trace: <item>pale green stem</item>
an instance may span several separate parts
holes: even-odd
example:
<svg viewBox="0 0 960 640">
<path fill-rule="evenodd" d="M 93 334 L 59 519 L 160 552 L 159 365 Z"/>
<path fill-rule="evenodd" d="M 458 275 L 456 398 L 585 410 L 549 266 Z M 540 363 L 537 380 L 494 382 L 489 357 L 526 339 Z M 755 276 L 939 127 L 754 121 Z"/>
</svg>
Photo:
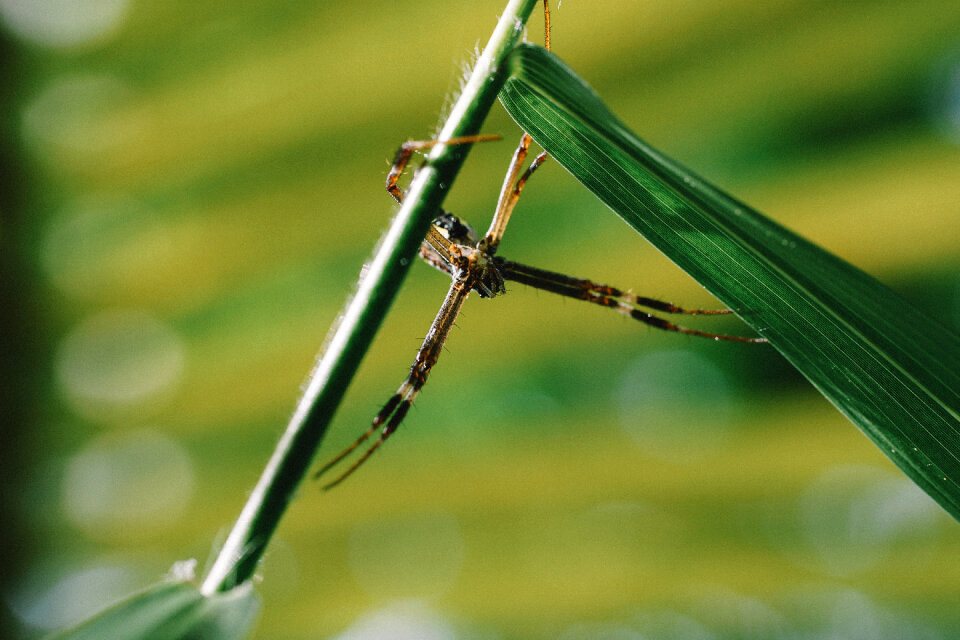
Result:
<svg viewBox="0 0 960 640">
<path fill-rule="evenodd" d="M 315 368 L 288 426 L 202 585 L 201 591 L 207 595 L 226 590 L 251 578 L 269 541 L 299 484 L 309 470 L 314 455 L 330 421 L 399 288 L 432 219 L 465 159 L 469 145 L 437 145 L 432 149 L 425 167 L 417 173 L 408 190 L 404 203 L 383 239 Z M 510 0 L 468 81 L 438 136 L 440 140 L 478 133 L 505 79 L 507 56 L 522 37 L 523 27 L 538 0 Z"/>
</svg>

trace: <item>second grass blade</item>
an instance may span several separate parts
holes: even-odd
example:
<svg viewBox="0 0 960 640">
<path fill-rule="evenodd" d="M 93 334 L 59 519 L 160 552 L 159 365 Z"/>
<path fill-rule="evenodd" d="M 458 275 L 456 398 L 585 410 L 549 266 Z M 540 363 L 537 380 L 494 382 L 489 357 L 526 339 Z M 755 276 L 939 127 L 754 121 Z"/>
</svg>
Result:
<svg viewBox="0 0 960 640">
<path fill-rule="evenodd" d="M 960 519 L 960 338 L 922 313 L 875 279 L 763 216 L 645 144 L 611 113 L 591 89 L 555 56 L 540 48 L 522 44 L 510 55 L 511 73 L 500 98 L 510 115 L 552 156 L 623 219 L 762 334 L 894 462 L 956 518 Z"/>
</svg>

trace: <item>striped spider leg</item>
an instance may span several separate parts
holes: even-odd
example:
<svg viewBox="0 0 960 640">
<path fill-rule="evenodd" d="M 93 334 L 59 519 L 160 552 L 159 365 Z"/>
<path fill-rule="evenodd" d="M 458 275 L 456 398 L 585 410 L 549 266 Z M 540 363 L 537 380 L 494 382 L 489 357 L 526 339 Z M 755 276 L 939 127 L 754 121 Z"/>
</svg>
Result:
<svg viewBox="0 0 960 640">
<path fill-rule="evenodd" d="M 656 328 L 709 339 L 750 343 L 765 343 L 768 339 L 759 337 L 743 337 L 707 332 L 678 325 L 645 310 L 649 309 L 672 314 L 699 315 L 724 315 L 734 313 L 729 309 L 686 309 L 667 302 L 640 296 L 589 280 L 577 278 L 525 265 L 497 257 L 494 261 L 504 279 L 521 283 L 550 292 L 611 308 L 627 316 Z"/>
</svg>

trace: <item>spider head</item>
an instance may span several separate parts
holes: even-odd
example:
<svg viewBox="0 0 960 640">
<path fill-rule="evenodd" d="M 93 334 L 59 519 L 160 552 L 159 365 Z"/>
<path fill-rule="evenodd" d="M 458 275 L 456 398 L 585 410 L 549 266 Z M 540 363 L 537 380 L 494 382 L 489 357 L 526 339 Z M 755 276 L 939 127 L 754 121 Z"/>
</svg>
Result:
<svg viewBox="0 0 960 640">
<path fill-rule="evenodd" d="M 476 247 L 479 241 L 479 237 L 475 230 L 468 224 L 459 218 L 449 213 L 444 213 L 434 218 L 433 223 L 438 229 L 447 239 L 456 244 L 472 247 Z"/>
</svg>

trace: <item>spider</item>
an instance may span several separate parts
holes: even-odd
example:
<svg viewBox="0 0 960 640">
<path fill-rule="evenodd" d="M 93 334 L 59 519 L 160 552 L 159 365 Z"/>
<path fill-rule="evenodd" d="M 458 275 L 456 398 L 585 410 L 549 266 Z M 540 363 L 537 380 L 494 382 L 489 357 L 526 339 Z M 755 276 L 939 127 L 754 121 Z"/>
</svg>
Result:
<svg viewBox="0 0 960 640">
<path fill-rule="evenodd" d="M 648 309 L 671 314 L 704 315 L 720 315 L 732 313 L 730 309 L 686 309 L 667 302 L 641 296 L 589 280 L 572 277 L 515 262 L 495 255 L 510 217 L 529 178 L 548 158 L 546 151 L 539 153 L 525 171 L 523 167 L 533 139 L 524 133 L 510 163 L 489 229 L 482 238 L 469 224 L 444 210 L 434 219 L 418 253 L 426 263 L 451 276 L 452 282 L 444 300 L 418 352 L 408 376 L 375 417 L 370 427 L 354 442 L 316 472 L 314 478 L 322 476 L 353 452 L 379 429 L 380 435 L 353 464 L 322 488 L 329 489 L 341 483 L 361 466 L 383 444 L 402 422 L 436 362 L 463 305 L 472 290 L 482 298 L 491 298 L 506 293 L 505 281 L 514 281 L 547 291 L 607 307 L 655 328 L 704 338 L 750 343 L 766 343 L 766 338 L 733 336 L 706 332 L 681 326 L 644 310 Z M 386 189 L 398 203 L 402 203 L 405 194 L 397 184 L 413 154 L 440 144 L 451 145 L 498 140 L 498 135 L 474 135 L 444 140 L 406 141 L 398 149 L 386 182 Z M 545 47 L 550 48 L 549 9 L 545 0 Z"/>
</svg>

